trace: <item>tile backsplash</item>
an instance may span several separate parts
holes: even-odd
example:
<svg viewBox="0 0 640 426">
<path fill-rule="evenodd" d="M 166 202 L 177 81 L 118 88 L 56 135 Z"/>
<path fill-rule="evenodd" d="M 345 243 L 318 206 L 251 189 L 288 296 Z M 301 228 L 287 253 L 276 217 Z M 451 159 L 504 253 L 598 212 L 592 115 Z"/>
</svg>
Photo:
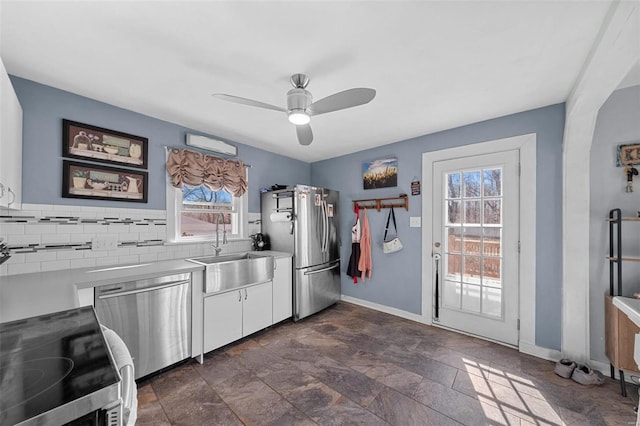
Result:
<svg viewBox="0 0 640 426">
<path fill-rule="evenodd" d="M 211 243 L 166 243 L 166 210 L 150 210 L 58 205 L 24 204 L 20 211 L 0 210 L 0 236 L 9 248 L 12 255 L 10 259 L 0 266 L 0 276 L 86 267 L 159 261 L 201 256 L 213 254 Z M 222 249 L 222 254 L 251 250 L 251 239 L 230 240 Z M 260 213 L 249 213 L 248 234 L 260 233 Z M 97 250 L 92 246 L 97 240 L 110 241 L 116 248 Z"/>
</svg>

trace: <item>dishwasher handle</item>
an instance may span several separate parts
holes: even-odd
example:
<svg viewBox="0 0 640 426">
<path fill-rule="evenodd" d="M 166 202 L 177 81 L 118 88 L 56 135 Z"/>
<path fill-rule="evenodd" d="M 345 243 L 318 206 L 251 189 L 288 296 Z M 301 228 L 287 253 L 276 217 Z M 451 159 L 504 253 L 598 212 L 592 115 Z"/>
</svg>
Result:
<svg viewBox="0 0 640 426">
<path fill-rule="evenodd" d="M 106 299 L 115 297 L 124 296 L 154 291 L 166 288 L 182 285 L 190 283 L 190 280 L 181 280 L 179 281 L 175 281 L 155 286 L 146 287 L 142 288 L 125 291 L 114 293 L 116 292 L 111 292 L 107 294 L 102 294 L 98 296 L 98 299 Z"/>
</svg>

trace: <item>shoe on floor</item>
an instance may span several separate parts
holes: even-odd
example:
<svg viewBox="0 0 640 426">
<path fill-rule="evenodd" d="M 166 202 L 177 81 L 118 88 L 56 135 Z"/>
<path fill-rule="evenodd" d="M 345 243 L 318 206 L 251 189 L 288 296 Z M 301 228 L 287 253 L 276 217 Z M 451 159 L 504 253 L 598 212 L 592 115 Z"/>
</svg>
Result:
<svg viewBox="0 0 640 426">
<path fill-rule="evenodd" d="M 600 385 L 604 384 L 605 380 L 604 376 L 598 371 L 592 369 L 585 365 L 578 365 L 574 370 L 571 376 L 572 380 L 584 385 Z"/>
<path fill-rule="evenodd" d="M 566 359 L 560 359 L 556 364 L 554 369 L 554 373 L 564 378 L 570 378 L 574 370 L 577 366 L 576 362 Z"/>
</svg>

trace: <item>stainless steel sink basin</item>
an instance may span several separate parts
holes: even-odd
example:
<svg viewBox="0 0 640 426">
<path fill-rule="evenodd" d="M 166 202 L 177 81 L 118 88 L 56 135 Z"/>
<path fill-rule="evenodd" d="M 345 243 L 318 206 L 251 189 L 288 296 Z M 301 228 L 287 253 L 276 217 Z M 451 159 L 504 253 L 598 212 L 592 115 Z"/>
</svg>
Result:
<svg viewBox="0 0 640 426">
<path fill-rule="evenodd" d="M 264 258 L 268 257 L 271 258 L 271 256 L 262 255 L 246 252 L 248 253 L 242 253 L 234 254 L 219 256 L 213 256 L 203 257 L 188 259 L 190 261 L 204 265 L 209 265 L 219 263 L 234 261 L 249 259 Z"/>
<path fill-rule="evenodd" d="M 271 256 L 252 253 L 242 253 L 222 256 L 211 256 L 187 259 L 191 261 L 205 266 L 205 280 L 203 289 L 204 293 L 215 293 L 230 290 L 252 284 L 271 280 L 273 276 L 274 260 Z"/>
</svg>

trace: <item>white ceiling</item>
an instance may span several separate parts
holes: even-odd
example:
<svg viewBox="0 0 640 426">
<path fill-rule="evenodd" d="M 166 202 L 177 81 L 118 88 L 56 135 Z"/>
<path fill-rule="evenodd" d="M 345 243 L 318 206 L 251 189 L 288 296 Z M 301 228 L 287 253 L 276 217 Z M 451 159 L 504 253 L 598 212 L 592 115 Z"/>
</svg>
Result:
<svg viewBox="0 0 640 426">
<path fill-rule="evenodd" d="M 9 73 L 225 138 L 306 161 L 316 161 L 496 117 L 565 101 L 597 36 L 611 1 L 323 1 L 209 1 L 107 2 L 1 1 L 0 6 L 0 54 Z M 290 74 L 304 72 L 312 78 L 308 88 L 316 100 L 351 87 L 370 87 L 377 90 L 377 96 L 370 104 L 311 118 L 315 141 L 308 147 L 298 145 L 294 128 L 283 113 L 223 102 L 212 97 L 211 93 L 225 93 L 285 106 Z"/>
</svg>

